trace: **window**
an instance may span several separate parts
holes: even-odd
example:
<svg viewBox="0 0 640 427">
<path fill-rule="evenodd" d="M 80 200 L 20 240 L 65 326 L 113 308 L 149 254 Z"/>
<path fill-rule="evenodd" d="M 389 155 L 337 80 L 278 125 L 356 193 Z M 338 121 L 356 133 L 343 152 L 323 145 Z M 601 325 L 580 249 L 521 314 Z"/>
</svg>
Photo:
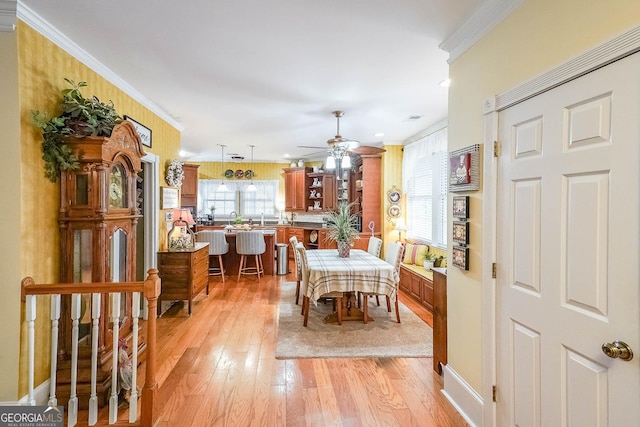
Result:
<svg viewBox="0 0 640 427">
<path fill-rule="evenodd" d="M 447 180 L 448 176 L 447 129 L 445 128 L 434 132 L 404 148 L 403 167 L 403 185 L 406 195 L 406 214 L 407 238 L 425 242 L 438 247 L 446 247 L 447 241 Z"/>
<path fill-rule="evenodd" d="M 257 188 L 257 192 L 249 192 L 246 189 L 251 181 L 225 181 L 228 191 L 224 192 L 217 191 L 223 180 L 199 180 L 198 215 L 203 216 L 210 214 L 210 207 L 215 206 L 215 216 L 219 218 L 229 216 L 231 212 L 235 211 L 240 216 L 258 218 L 263 214 L 272 217 L 276 215 L 276 198 L 279 184 L 277 180 L 254 180 L 253 183 Z"/>
</svg>

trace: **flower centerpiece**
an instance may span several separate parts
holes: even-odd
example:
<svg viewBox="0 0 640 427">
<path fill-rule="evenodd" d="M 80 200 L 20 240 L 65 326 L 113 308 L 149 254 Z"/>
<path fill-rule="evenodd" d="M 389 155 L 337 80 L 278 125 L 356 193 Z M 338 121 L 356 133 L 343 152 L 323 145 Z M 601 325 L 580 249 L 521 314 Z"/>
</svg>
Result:
<svg viewBox="0 0 640 427">
<path fill-rule="evenodd" d="M 45 162 L 45 175 L 51 182 L 56 182 L 61 170 L 76 170 L 79 166 L 79 162 L 77 157 L 65 143 L 65 139 L 70 137 L 79 138 L 90 136 L 109 137 L 115 125 L 121 122 L 122 118 L 116 112 L 112 102 L 105 103 L 100 101 L 97 97 L 85 98 L 81 93 L 80 88 L 86 87 L 87 83 L 83 81 L 77 83 L 65 77 L 65 81 L 72 87 L 61 91 L 63 97 L 61 105 L 62 112 L 58 116 L 52 117 L 47 113 L 43 113 L 37 110 L 32 110 L 32 119 L 34 124 L 42 130 L 43 139 L 42 146 L 42 157 Z"/>
<path fill-rule="evenodd" d="M 350 212 L 355 202 L 349 204 L 341 202 L 336 211 L 332 211 L 328 213 L 328 217 L 327 226 L 328 230 L 326 240 L 337 242 L 339 256 L 345 258 L 350 256 L 350 249 L 355 239 L 359 238 L 358 229 L 357 231 L 358 217 Z"/>
</svg>

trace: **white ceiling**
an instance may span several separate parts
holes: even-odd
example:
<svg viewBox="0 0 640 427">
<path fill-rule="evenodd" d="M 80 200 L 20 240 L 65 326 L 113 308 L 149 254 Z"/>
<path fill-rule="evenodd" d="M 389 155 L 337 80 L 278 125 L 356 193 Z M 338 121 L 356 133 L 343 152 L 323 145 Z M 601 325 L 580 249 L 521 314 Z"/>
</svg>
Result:
<svg viewBox="0 0 640 427">
<path fill-rule="evenodd" d="M 341 135 L 366 145 L 397 144 L 447 116 L 447 89 L 438 84 L 448 77 L 447 54 L 437 47 L 473 14 L 486 0 L 226 0 L 194 0 L 182 3 L 166 0 L 108 1 L 64 0 L 20 0 L 18 4 L 41 18 L 139 92 L 182 126 L 182 149 L 189 153 L 185 161 L 220 161 L 220 144 L 226 144 L 225 157 L 235 153 L 250 159 L 250 145 L 255 145 L 254 161 L 286 161 L 285 153 L 292 159 L 322 157 L 326 141 L 336 134 L 336 120 L 331 112 L 338 109 L 346 112 L 340 123 Z M 297 148 L 300 145 L 321 147 L 317 149 Z M 410 121 L 409 116 L 422 116 Z"/>
</svg>

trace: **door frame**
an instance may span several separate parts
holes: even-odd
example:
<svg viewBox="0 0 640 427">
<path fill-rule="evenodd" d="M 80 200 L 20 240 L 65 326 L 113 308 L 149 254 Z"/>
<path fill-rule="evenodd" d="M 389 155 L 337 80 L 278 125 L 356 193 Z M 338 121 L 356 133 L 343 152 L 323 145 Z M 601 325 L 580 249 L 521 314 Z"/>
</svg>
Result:
<svg viewBox="0 0 640 427">
<path fill-rule="evenodd" d="M 482 222 L 483 237 L 482 250 L 483 257 L 481 273 L 482 281 L 481 302 L 482 324 L 482 385 L 481 394 L 483 402 L 482 415 L 482 426 L 495 426 L 497 410 L 493 397 L 493 388 L 497 381 L 496 375 L 497 371 L 497 320 L 499 308 L 496 304 L 496 280 L 493 276 L 493 266 L 497 258 L 497 190 L 498 180 L 497 171 L 500 147 L 495 141 L 499 141 L 498 114 L 509 107 L 561 85 L 632 54 L 640 52 L 640 25 L 599 46 L 584 53 L 553 69 L 522 83 L 511 89 L 489 98 L 483 102 L 484 125 L 483 154 L 483 178 L 484 184 Z M 502 271 L 497 265 L 497 275 Z"/>
<path fill-rule="evenodd" d="M 147 153 L 142 159 L 144 173 L 143 188 L 143 194 L 144 214 L 143 218 L 144 224 L 144 270 L 146 279 L 146 272 L 152 268 L 157 269 L 157 255 L 159 243 L 158 212 L 159 214 L 159 195 L 160 191 L 159 186 L 159 164 L 160 160 L 158 155 Z M 148 316 L 147 303 L 143 298 L 144 303 L 142 316 L 145 320 Z"/>
</svg>

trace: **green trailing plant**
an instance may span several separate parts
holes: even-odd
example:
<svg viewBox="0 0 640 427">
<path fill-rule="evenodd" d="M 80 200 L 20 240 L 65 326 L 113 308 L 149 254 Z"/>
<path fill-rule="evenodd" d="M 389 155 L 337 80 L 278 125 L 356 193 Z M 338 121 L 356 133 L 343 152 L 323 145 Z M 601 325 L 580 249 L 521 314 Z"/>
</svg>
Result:
<svg viewBox="0 0 640 427">
<path fill-rule="evenodd" d="M 438 256 L 435 253 L 427 251 L 424 258 L 427 261 L 434 261 L 436 260 Z"/>
<path fill-rule="evenodd" d="M 359 236 L 357 228 L 358 220 L 357 215 L 351 213 L 354 202 L 348 204 L 343 202 L 339 204 L 339 205 L 336 211 L 327 212 L 327 240 L 345 243 L 352 243 Z"/>
<path fill-rule="evenodd" d="M 112 102 L 105 103 L 100 101 L 97 97 L 85 98 L 79 89 L 87 86 L 86 82 L 76 82 L 65 77 L 65 81 L 72 87 L 62 90 L 63 99 L 61 105 L 62 113 L 52 118 L 47 112 L 43 113 L 37 110 L 32 110 L 32 119 L 34 124 L 42 130 L 43 139 L 42 146 L 42 157 L 45 162 L 45 175 L 52 183 L 57 181 L 60 171 L 77 169 L 79 165 L 78 158 L 73 154 L 71 149 L 65 144 L 65 139 L 70 137 L 81 138 L 88 136 L 100 136 L 109 137 L 115 125 L 121 122 L 122 118 L 118 115 Z"/>
</svg>

